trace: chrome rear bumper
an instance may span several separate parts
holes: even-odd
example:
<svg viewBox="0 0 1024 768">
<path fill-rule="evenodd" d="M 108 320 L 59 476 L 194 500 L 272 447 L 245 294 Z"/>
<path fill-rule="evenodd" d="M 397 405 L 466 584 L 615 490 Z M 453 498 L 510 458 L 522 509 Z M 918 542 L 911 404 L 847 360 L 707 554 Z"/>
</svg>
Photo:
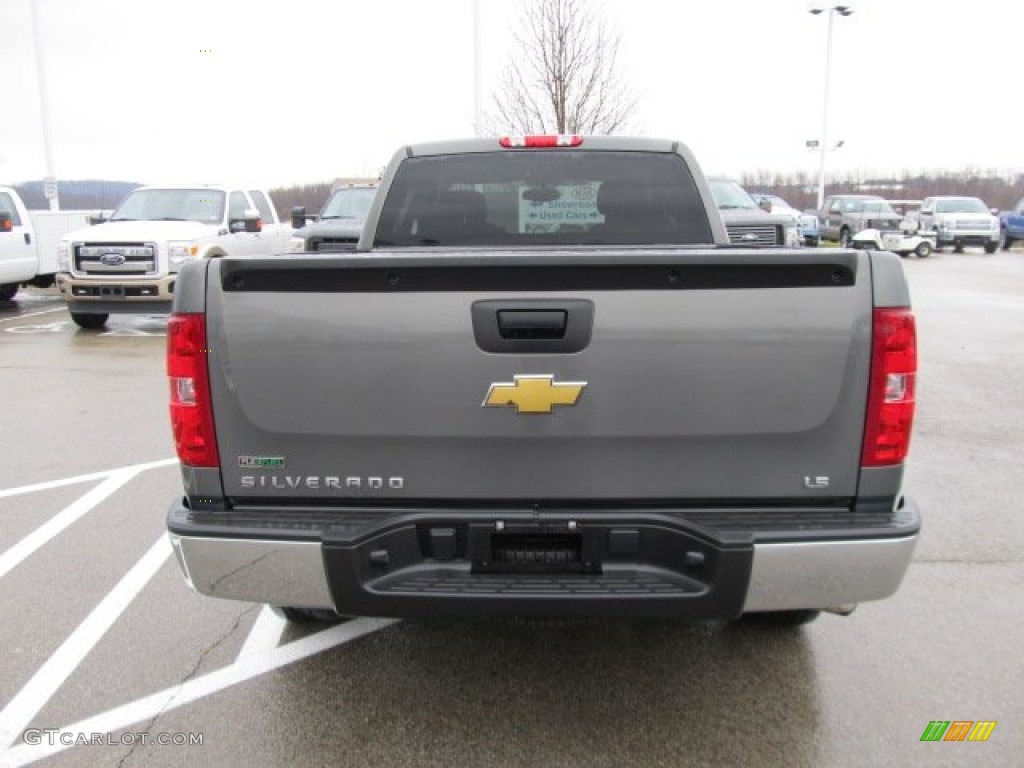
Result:
<svg viewBox="0 0 1024 768">
<path fill-rule="evenodd" d="M 607 569 L 608 582 L 619 579 L 617 590 L 605 590 L 599 575 L 577 594 L 568 588 L 558 588 L 559 574 L 548 575 L 547 593 L 492 591 L 493 575 L 482 575 L 475 585 L 476 574 L 467 562 L 420 559 L 409 570 L 429 571 L 442 587 L 413 593 L 395 587 L 394 571 L 375 572 L 362 561 L 367 550 L 341 550 L 320 540 L 277 540 L 270 538 L 233 538 L 223 535 L 196 535 L 171 532 L 170 537 L 177 560 L 190 586 L 198 592 L 215 597 L 297 607 L 333 609 L 343 614 L 370 615 L 377 609 L 380 615 L 449 615 L 546 611 L 556 608 L 599 614 L 715 617 L 714 611 L 726 604 L 703 605 L 690 614 L 688 607 L 707 595 L 675 593 L 648 596 L 620 586 L 631 578 L 642 580 L 656 571 L 644 563 L 611 563 Z M 707 584 L 712 590 L 729 582 L 728 592 L 739 589 L 738 600 L 729 603 L 732 616 L 740 606 L 743 613 L 807 609 L 827 610 L 887 597 L 897 591 L 910 564 L 918 536 L 919 518 L 917 507 L 909 499 L 904 502 L 905 535 L 857 538 L 754 542 L 745 546 L 746 558 L 720 563 L 750 574 L 722 573 Z M 386 548 L 396 540 L 376 537 L 372 548 Z M 349 595 L 356 605 L 339 604 L 338 595 Z M 451 579 L 453 594 L 444 594 L 444 579 Z"/>
<path fill-rule="evenodd" d="M 917 535 L 896 539 L 878 539 L 855 541 L 755 544 L 753 568 L 743 612 L 755 612 L 806 609 L 830 609 L 840 606 L 885 598 L 896 592 L 910 563 L 917 539 Z"/>
</svg>

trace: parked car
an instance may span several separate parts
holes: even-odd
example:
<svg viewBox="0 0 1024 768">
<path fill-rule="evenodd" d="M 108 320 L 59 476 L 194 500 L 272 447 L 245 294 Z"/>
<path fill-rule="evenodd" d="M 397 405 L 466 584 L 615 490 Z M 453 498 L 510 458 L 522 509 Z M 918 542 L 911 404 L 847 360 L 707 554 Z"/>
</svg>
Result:
<svg viewBox="0 0 1024 768">
<path fill-rule="evenodd" d="M 1000 245 L 1005 250 L 1009 250 L 1016 240 L 1024 240 L 1024 197 L 1016 203 L 1012 210 L 999 213 L 1000 229 Z"/>
<path fill-rule="evenodd" d="M 852 247 L 852 237 L 865 228 L 884 229 L 898 229 L 902 218 L 885 199 L 876 195 L 851 194 L 828 196 L 818 214 L 821 225 L 821 239 L 840 243 L 844 247 Z"/>
<path fill-rule="evenodd" d="M 742 245 L 779 246 L 799 246 L 801 242 L 796 224 L 791 216 L 782 214 L 768 213 L 761 209 L 747 191 L 736 181 L 725 178 L 708 177 L 708 182 L 715 202 L 728 232 L 731 244 Z"/>
<path fill-rule="evenodd" d="M 936 249 L 941 250 L 943 246 L 953 246 L 956 253 L 961 253 L 966 245 L 983 246 L 986 253 L 994 253 L 1000 243 L 1000 227 L 999 218 L 995 216 L 981 199 L 974 197 L 944 196 L 935 196 L 924 199 L 920 214 L 922 228 L 936 230 Z"/>
<path fill-rule="evenodd" d="M 800 239 L 804 245 L 817 246 L 820 242 L 820 224 L 816 215 L 801 212 L 793 207 L 782 198 L 776 195 L 761 193 L 751 193 L 751 196 L 762 209 L 772 213 L 777 213 L 791 216 L 796 223 Z"/>
</svg>

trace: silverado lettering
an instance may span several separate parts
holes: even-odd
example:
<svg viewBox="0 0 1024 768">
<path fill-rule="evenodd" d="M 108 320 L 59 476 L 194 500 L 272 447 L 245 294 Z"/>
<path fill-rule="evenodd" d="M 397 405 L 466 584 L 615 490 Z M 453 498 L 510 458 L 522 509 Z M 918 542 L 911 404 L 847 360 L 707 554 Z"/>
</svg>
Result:
<svg viewBox="0 0 1024 768">
<path fill-rule="evenodd" d="M 368 488 L 372 490 L 382 489 L 386 487 L 393 490 L 400 490 L 404 488 L 404 478 L 375 476 L 364 477 L 354 476 L 294 476 L 262 475 L 258 476 L 244 475 L 239 478 L 241 488 L 296 488 L 303 487 L 311 489 L 325 488 L 329 489 L 356 488 Z"/>
</svg>

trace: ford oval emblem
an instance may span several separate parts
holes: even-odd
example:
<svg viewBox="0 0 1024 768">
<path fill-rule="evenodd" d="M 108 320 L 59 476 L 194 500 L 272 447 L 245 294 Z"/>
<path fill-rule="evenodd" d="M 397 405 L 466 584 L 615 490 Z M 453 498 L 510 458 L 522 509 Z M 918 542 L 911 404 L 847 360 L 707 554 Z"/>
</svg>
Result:
<svg viewBox="0 0 1024 768">
<path fill-rule="evenodd" d="M 126 261 L 126 257 L 120 253 L 106 253 L 101 256 L 100 259 L 101 264 L 112 267 L 123 265 Z"/>
</svg>

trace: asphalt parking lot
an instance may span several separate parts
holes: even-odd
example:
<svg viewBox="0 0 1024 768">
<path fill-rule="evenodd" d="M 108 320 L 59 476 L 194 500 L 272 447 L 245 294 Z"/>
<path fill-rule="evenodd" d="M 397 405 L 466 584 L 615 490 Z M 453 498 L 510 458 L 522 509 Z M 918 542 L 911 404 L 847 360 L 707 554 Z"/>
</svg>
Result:
<svg viewBox="0 0 1024 768">
<path fill-rule="evenodd" d="M 904 586 L 892 599 L 860 606 L 850 618 L 826 615 L 804 628 L 783 630 L 732 624 L 618 621 L 422 623 L 367 619 L 295 629 L 260 606 L 202 598 L 185 587 L 164 534 L 164 514 L 180 485 L 166 413 L 163 317 L 114 316 L 105 332 L 77 330 L 57 297 L 36 291 L 0 305 L 0 390 L 3 396 L 0 458 L 0 766 L 205 765 L 460 766 L 815 766 L 1020 765 L 1024 744 L 1024 610 L 1024 460 L 1024 250 L 985 255 L 976 249 L 904 261 L 918 318 L 921 353 L 917 424 L 905 487 L 921 504 L 925 527 Z M 997 722 L 987 742 L 921 742 L 922 733 L 932 720 Z"/>
</svg>

